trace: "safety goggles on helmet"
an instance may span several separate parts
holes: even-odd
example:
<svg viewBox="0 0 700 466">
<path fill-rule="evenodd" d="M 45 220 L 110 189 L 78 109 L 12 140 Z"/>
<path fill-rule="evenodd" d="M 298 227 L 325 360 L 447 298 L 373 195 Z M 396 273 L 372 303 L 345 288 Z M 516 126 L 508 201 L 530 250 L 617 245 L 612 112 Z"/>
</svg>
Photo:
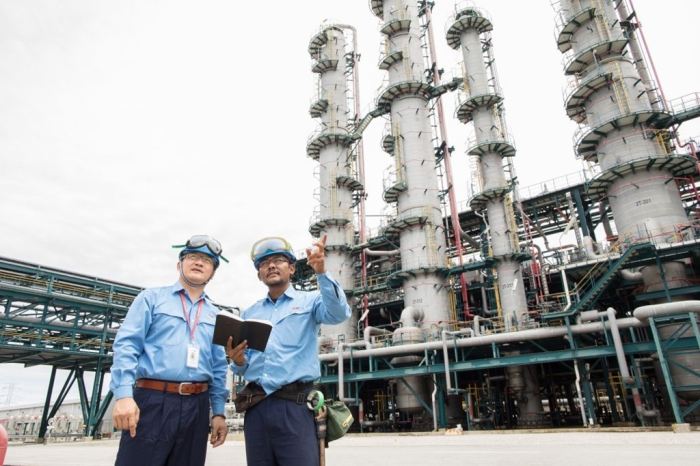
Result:
<svg viewBox="0 0 700 466">
<path fill-rule="evenodd" d="M 174 245 L 173 248 L 186 248 L 181 251 L 180 256 L 188 252 L 202 252 L 210 255 L 216 260 L 216 264 L 218 267 L 218 258 L 228 263 L 229 262 L 222 254 L 222 250 L 221 243 L 217 240 L 207 235 L 195 235 L 190 238 L 185 245 Z"/>
<path fill-rule="evenodd" d="M 253 246 L 250 254 L 251 258 L 257 270 L 259 268 L 259 264 L 262 259 L 268 256 L 276 254 L 282 254 L 288 257 L 293 262 L 297 261 L 295 256 L 294 256 L 291 244 L 287 242 L 284 238 L 278 237 L 266 237 L 256 242 Z"/>
</svg>

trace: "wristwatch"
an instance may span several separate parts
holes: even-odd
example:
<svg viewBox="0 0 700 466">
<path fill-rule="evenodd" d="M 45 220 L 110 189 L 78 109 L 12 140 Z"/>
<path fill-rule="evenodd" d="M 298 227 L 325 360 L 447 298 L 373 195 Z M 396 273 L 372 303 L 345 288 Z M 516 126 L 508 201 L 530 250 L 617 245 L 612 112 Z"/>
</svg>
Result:
<svg viewBox="0 0 700 466">
<path fill-rule="evenodd" d="M 225 421 L 226 417 L 224 414 L 213 414 L 212 417 L 212 419 L 216 417 L 220 417 L 224 419 Z"/>
</svg>

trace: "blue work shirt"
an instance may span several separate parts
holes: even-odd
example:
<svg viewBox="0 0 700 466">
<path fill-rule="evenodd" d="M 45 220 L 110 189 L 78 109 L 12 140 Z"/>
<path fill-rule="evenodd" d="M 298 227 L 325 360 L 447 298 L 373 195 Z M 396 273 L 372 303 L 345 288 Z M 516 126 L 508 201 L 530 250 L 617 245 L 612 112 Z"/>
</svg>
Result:
<svg viewBox="0 0 700 466">
<path fill-rule="evenodd" d="M 306 292 L 296 290 L 291 286 L 274 302 L 267 296 L 244 311 L 243 317 L 268 320 L 274 325 L 264 352 L 250 349 L 245 350 L 246 364 L 239 366 L 231 364 L 232 369 L 235 374 L 244 376 L 248 382 L 255 382 L 263 387 L 267 394 L 277 391 L 281 386 L 298 381 L 309 382 L 321 377 L 318 358 L 318 335 L 321 324 L 337 325 L 348 319 L 351 314 L 344 292 L 338 283 L 327 273 L 317 275 L 319 291 Z"/>
<path fill-rule="evenodd" d="M 204 293 L 194 304 L 181 284 L 177 281 L 173 286 L 150 288 L 142 291 L 134 300 L 114 341 L 110 388 L 116 399 L 133 396 L 133 387 L 137 379 L 145 378 L 177 382 L 208 382 L 211 406 L 214 414 L 223 414 L 228 392 L 226 385 L 227 359 L 224 346 L 212 344 L 212 340 L 216 316 L 219 311 L 211 302 L 210 298 Z M 186 364 L 190 335 L 183 308 L 181 292 L 185 295 L 185 306 L 189 312 L 190 327 L 194 326 L 200 301 L 204 299 L 198 325 L 195 330 L 194 343 L 199 349 L 198 368 L 188 368 Z"/>
</svg>

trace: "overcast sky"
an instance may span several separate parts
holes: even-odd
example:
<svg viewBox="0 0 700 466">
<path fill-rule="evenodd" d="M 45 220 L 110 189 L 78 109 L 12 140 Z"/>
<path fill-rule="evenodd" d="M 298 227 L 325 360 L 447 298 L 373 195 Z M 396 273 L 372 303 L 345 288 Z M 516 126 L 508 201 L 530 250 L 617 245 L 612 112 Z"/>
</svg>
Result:
<svg viewBox="0 0 700 466">
<path fill-rule="evenodd" d="M 307 114 L 315 81 L 307 46 L 326 18 L 358 28 L 361 109 L 369 109 L 384 74 L 377 69 L 380 49 L 379 19 L 373 16 L 366 1 L 322 0 L 256 2 L 145 0 L 1 0 L 0 11 L 0 256 L 145 287 L 172 284 L 177 278 L 175 245 L 195 234 L 209 234 L 221 240 L 229 264 L 223 264 L 206 291 L 220 303 L 244 308 L 265 295 L 248 257 L 252 243 L 263 236 L 282 235 L 299 250 L 311 243 L 308 225 L 314 208 L 315 162 L 305 155 L 306 140 L 319 122 Z M 549 0 L 483 0 L 476 3 L 490 14 L 494 25 L 492 35 L 500 82 L 505 94 L 506 122 L 518 149 L 515 161 L 521 188 L 582 170 L 571 147 L 575 125 L 564 115 L 562 91 L 566 83 L 554 35 L 554 12 Z M 700 3 L 687 1 L 634 0 L 665 96 L 669 101 L 699 91 L 700 65 L 693 54 L 698 42 L 693 20 L 700 17 Z M 384 120 L 377 120 L 364 133 L 369 215 L 381 214 L 382 172 L 392 161 L 379 147 Z M 4 405 L 9 383 L 15 383 L 12 404 L 42 401 L 48 379 L 47 368 L 23 369 L 4 364 L 0 369 L 0 405 Z M 453 121 L 455 95 L 444 96 L 458 201 L 466 200 L 469 175 L 465 145 L 472 128 Z M 444 28 L 454 2 L 436 1 L 433 16 L 439 66 L 449 72 L 457 67 L 462 58 L 444 43 Z M 700 137 L 700 124 L 693 122 L 681 126 L 681 138 Z"/>
</svg>

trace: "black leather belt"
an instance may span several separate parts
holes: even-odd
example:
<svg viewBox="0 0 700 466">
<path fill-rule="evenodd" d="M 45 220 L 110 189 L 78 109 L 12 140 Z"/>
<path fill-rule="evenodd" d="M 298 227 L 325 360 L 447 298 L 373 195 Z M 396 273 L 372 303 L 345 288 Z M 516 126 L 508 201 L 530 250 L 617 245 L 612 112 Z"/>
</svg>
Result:
<svg viewBox="0 0 700 466">
<path fill-rule="evenodd" d="M 278 390 L 268 396 L 284 399 L 289 401 L 293 401 L 298 404 L 305 404 L 308 393 L 313 386 L 313 382 L 295 382 L 283 386 Z"/>
</svg>

